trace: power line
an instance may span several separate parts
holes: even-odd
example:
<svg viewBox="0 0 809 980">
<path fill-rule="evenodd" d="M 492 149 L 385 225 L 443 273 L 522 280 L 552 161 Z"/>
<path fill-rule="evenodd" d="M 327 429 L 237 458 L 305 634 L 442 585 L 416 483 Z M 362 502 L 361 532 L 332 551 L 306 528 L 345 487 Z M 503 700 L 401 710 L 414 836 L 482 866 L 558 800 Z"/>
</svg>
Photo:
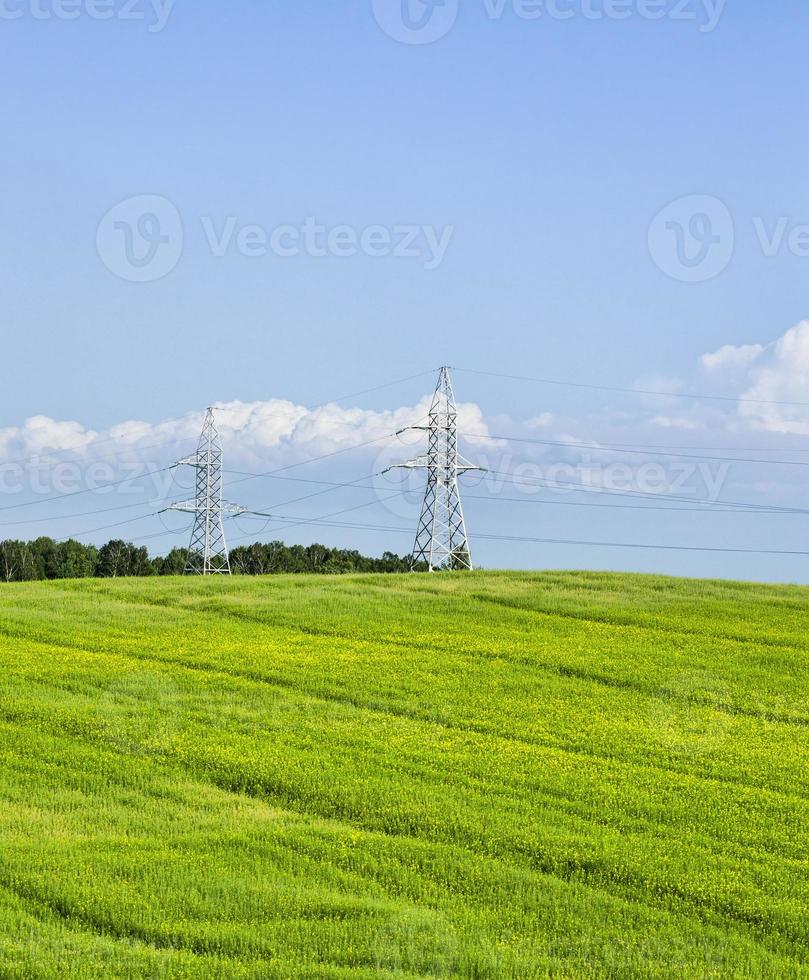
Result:
<svg viewBox="0 0 809 980">
<path fill-rule="evenodd" d="M 316 519 L 298 518 L 285 518 L 263 513 L 251 512 L 247 517 L 265 518 L 271 521 L 280 521 L 291 522 L 283 530 L 289 530 L 298 526 L 304 526 L 313 521 L 321 521 L 359 510 L 404 495 L 405 491 L 388 494 L 385 498 L 342 509 Z M 241 540 L 256 535 L 250 534 L 244 534 L 232 540 Z"/>
<path fill-rule="evenodd" d="M 474 536 L 483 540 L 596 547 L 697 552 L 809 557 L 809 551 L 762 549 L 750 549 L 637 543 L 629 542 L 611 542 L 533 537 L 513 536 L 479 533 Z M 304 519 L 276 517 L 272 520 L 288 522 L 295 521 L 297 525 L 319 526 L 340 529 L 351 529 L 406 534 L 411 533 L 410 529 L 406 528 L 347 522 L 329 522 L 324 519 Z"/>
<path fill-rule="evenodd" d="M 377 503 L 382 503 L 386 500 L 403 495 L 402 491 L 395 493 L 391 493 L 382 500 L 368 502 L 339 510 L 318 518 L 288 517 L 252 512 L 252 516 L 274 520 L 289 522 L 298 522 L 302 525 L 306 525 L 313 521 L 320 521 L 329 519 L 346 513 L 350 513 L 373 505 Z"/>
<path fill-rule="evenodd" d="M 19 465 L 37 461 L 44 465 L 57 465 L 42 462 L 42 457 L 46 457 L 77 452 L 127 438 L 125 434 L 108 436 L 101 439 L 91 438 L 83 443 L 61 448 L 45 449 L 40 453 L 1 462 L 4 466 Z M 351 398 L 373 393 L 428 376 L 434 372 L 427 371 L 334 398 L 305 410 L 313 412 Z M 119 453 L 112 453 L 81 461 L 84 466 L 121 455 L 127 452 L 142 452 L 152 449 L 157 449 L 195 440 L 196 436 L 187 436 L 178 439 L 146 446 L 131 446 Z M 55 426 L 65 425 L 71 423 L 52 420 L 48 423 L 29 429 L 18 427 L 9 427 L 8 431 L 13 431 L 18 434 L 14 438 L 23 438 L 35 433 L 50 430 Z M 217 411 L 230 411 L 230 409 L 218 408 Z"/>
<path fill-rule="evenodd" d="M 616 504 L 567 501 L 488 496 L 465 492 L 465 498 L 494 502 L 503 501 L 550 506 L 570 506 L 641 511 L 660 511 L 674 513 L 716 513 L 789 516 L 807 514 L 809 510 L 768 508 L 764 505 L 747 505 L 739 504 L 733 507 L 721 508 L 722 501 L 705 501 L 702 506 L 684 506 L 672 507 L 649 504 Z M 278 503 L 275 508 L 284 507 L 316 497 L 334 490 L 353 489 L 376 492 L 380 488 L 372 484 L 363 484 L 358 481 L 341 482 L 326 481 L 306 478 L 273 477 L 277 479 L 292 482 L 325 486 L 330 489 Z M 621 492 L 587 486 L 587 491 L 620 494 Z M 559 485 L 551 481 L 546 484 L 538 484 L 539 489 L 553 489 Z M 264 517 L 271 515 L 251 509 L 249 513 Z M 377 473 L 359 479 L 373 479 L 383 474 Z M 396 494 L 401 496 L 416 491 L 404 490 Z M 691 498 L 681 497 L 682 501 L 694 502 Z M 650 494 L 649 499 L 654 499 L 660 495 Z"/>
<path fill-rule="evenodd" d="M 589 484 L 565 482 L 557 480 L 544 480 L 537 478 L 522 477 L 515 474 L 496 471 L 487 471 L 490 476 L 497 476 L 515 482 L 521 481 L 526 484 L 553 489 L 566 489 L 575 492 L 590 492 L 657 500 L 662 499 L 679 501 L 694 505 L 695 499 L 686 496 L 668 493 L 656 493 L 638 490 L 614 490 L 610 488 L 598 487 Z M 706 507 L 722 506 L 740 508 L 744 510 L 774 512 L 796 514 L 808 514 L 809 510 L 801 508 L 773 507 L 746 502 L 699 499 L 698 503 Z"/>
<path fill-rule="evenodd" d="M 52 503 L 61 500 L 114 488 L 128 482 L 139 480 L 166 472 L 171 472 L 172 467 L 163 467 L 146 471 L 144 473 L 92 487 L 10 505 L 0 507 L 0 512 Z M 232 482 L 241 483 L 260 478 L 275 478 L 279 474 L 301 466 L 333 458 L 340 455 L 375 444 L 395 436 L 392 431 L 382 436 L 360 442 L 344 448 L 296 462 L 264 473 L 245 474 L 242 479 Z M 378 390 L 411 379 L 401 379 L 367 391 Z M 166 446 L 175 443 L 165 443 L 159 445 Z M 70 519 L 70 515 L 66 515 L 64 519 Z M 33 521 L 17 523 L 36 523 Z"/>
<path fill-rule="evenodd" d="M 159 443 L 155 443 L 145 446 L 130 446 L 118 452 L 105 454 L 101 456 L 96 456 L 89 459 L 84 459 L 75 462 L 80 462 L 82 466 L 87 466 L 110 459 L 115 459 L 128 454 L 141 454 L 150 450 L 167 448 L 173 446 L 179 445 L 185 442 L 193 441 L 193 437 L 188 436 L 178 439 Z M 49 467 L 59 465 L 58 463 L 46 463 L 42 465 Z M 31 457 L 32 460 L 38 457 Z M 46 455 L 53 455 L 49 453 Z"/>
<path fill-rule="evenodd" d="M 492 497 L 476 494 L 465 493 L 466 499 L 474 499 L 492 502 L 503 502 L 524 503 L 545 506 L 560 506 L 587 507 L 595 509 L 606 509 L 629 510 L 636 512 L 656 511 L 675 513 L 724 513 L 738 515 L 749 515 L 760 516 L 765 515 L 788 516 L 796 516 L 789 510 L 747 510 L 740 508 L 716 508 L 709 510 L 704 507 L 691 507 L 683 506 L 677 507 L 655 506 L 657 505 L 595 503 L 580 501 L 563 501 L 546 499 L 535 499 L 507 497 Z"/>
<path fill-rule="evenodd" d="M 369 477 L 363 476 L 357 480 L 343 483 L 330 483 L 327 488 L 316 492 L 285 501 L 275 505 L 276 508 L 285 507 L 333 492 L 339 489 L 346 489 L 350 488 L 375 490 L 375 486 L 365 487 L 360 487 L 356 485 L 362 480 L 373 479 L 381 474 L 373 474 Z M 260 514 L 258 510 L 251 509 L 249 513 L 258 514 L 261 516 L 267 516 L 269 515 Z"/>
<path fill-rule="evenodd" d="M 436 371 L 430 370 L 382 384 L 360 391 L 341 396 L 322 403 L 309 411 L 315 411 L 319 408 L 325 407 L 331 404 L 336 404 L 349 398 L 359 397 L 366 394 L 370 394 L 406 383 L 418 379 L 433 375 Z"/>
<path fill-rule="evenodd" d="M 166 529 L 162 531 L 139 536 L 130 539 L 130 543 L 138 543 L 146 541 L 153 540 L 169 536 L 175 536 L 187 533 L 188 527 L 185 527 L 177 530 Z M 149 515 L 153 517 L 158 515 Z"/>
<path fill-rule="evenodd" d="M 721 553 L 778 556 L 809 556 L 809 551 L 799 551 L 764 549 L 752 549 L 674 545 L 576 540 L 567 539 L 540 538 L 496 535 L 477 535 L 483 539 L 511 542 L 532 543 L 627 549 L 676 551 L 683 552 Z"/>
<path fill-rule="evenodd" d="M 751 453 L 755 452 L 796 453 L 809 453 L 809 447 L 803 448 L 775 447 L 777 448 L 757 447 L 700 446 L 686 445 L 673 446 L 659 443 L 645 443 L 622 442 L 618 443 L 598 443 L 599 448 L 622 448 L 629 447 L 635 449 L 654 449 L 666 452 L 670 450 L 678 451 L 721 452 L 742 452 Z M 495 439 L 499 437 L 476 435 L 475 437 Z M 574 443 L 564 443 L 564 445 L 578 445 Z M 510 437 L 501 436 L 499 438 L 506 439 Z"/>
<path fill-rule="evenodd" d="M 115 529 L 157 516 L 158 515 L 155 512 L 145 515 L 93 529 L 89 529 L 84 531 L 78 532 L 81 536 L 85 536 L 94 534 L 109 530 Z M 71 536 L 55 539 L 57 543 L 62 543 L 75 539 L 72 535 Z"/>
<path fill-rule="evenodd" d="M 252 473 L 244 474 L 242 479 L 233 481 L 231 485 L 240 484 L 254 479 L 275 478 L 280 474 L 301 466 L 323 461 L 359 449 L 367 447 L 397 436 L 398 431 L 390 432 L 374 438 L 318 456 L 312 457 L 268 471 L 261 473 Z M 416 422 L 422 422 L 424 417 Z"/>
<path fill-rule="evenodd" d="M 742 457 L 728 457 L 682 454 L 665 450 L 654 450 L 645 447 L 629 448 L 625 446 L 593 443 L 593 444 L 544 440 L 496 435 L 464 434 L 462 438 L 512 442 L 579 450 L 587 450 L 620 454 L 663 456 L 663 457 L 716 462 L 745 463 L 770 465 L 809 466 L 809 461 L 787 460 L 771 460 Z"/>
<path fill-rule="evenodd" d="M 516 380 L 562 387 L 620 393 L 687 399 L 783 406 L 809 407 L 809 402 L 752 399 L 739 397 L 665 391 L 573 382 L 518 375 L 513 375 L 461 368 L 455 368 L 458 372 L 507 380 Z"/>
<path fill-rule="evenodd" d="M 404 383 L 434 374 L 434 370 L 430 370 L 381 384 L 359 391 L 357 391 L 324 401 L 314 406 L 305 406 L 305 410 L 311 413 L 334 404 L 337 404 L 350 398 L 358 397 L 394 387 Z M 225 406 L 215 406 L 217 412 L 236 411 Z"/>
<path fill-rule="evenodd" d="M 809 514 L 809 510 L 736 501 L 700 500 L 680 494 L 629 489 L 620 490 L 581 482 L 542 479 L 494 470 L 491 475 L 519 485 L 639 499 L 645 502 L 624 504 L 530 499 L 469 494 L 470 499 L 542 505 L 678 512 L 797 515 Z M 695 447 L 645 446 L 631 443 L 587 444 L 509 436 L 468 434 L 465 438 L 520 443 L 569 449 L 667 457 L 714 462 L 809 466 L 809 461 L 704 455 L 709 452 L 748 453 L 805 453 L 809 449 L 783 450 Z M 282 476 L 291 469 L 335 458 L 391 439 L 397 433 L 388 433 L 316 456 L 312 456 L 259 474 L 233 471 L 239 478 L 233 484 L 264 478 L 317 485 L 323 488 L 267 508 L 274 511 L 341 490 L 380 490 L 374 483 L 378 473 L 342 483 Z M 572 546 L 648 550 L 762 555 L 807 556 L 809 552 L 771 549 L 732 548 L 611 541 L 598 541 L 481 533 L 474 536 L 480 540 Z M 385 533 L 410 533 L 404 528 L 334 519 L 412 492 L 407 489 L 311 519 L 251 510 L 248 515 L 283 525 L 279 530 L 305 526 L 374 531 Z M 568 387 L 644 395 L 777 405 L 799 405 L 809 407 L 809 403 L 760 400 L 585 384 L 469 370 L 464 373 Z M 29 507 L 110 489 L 170 471 L 171 467 L 161 467 L 119 480 L 45 498 L 0 507 L 0 511 Z M 307 411 L 313 412 L 337 403 L 427 376 L 428 371 L 333 399 Z M 64 516 L 42 518 L 42 523 L 152 506 L 149 501 Z M 118 452 L 81 461 L 87 465 L 115 456 L 159 448 L 187 441 L 188 437 L 150 446 L 126 447 Z M 80 532 L 82 537 L 134 524 L 157 515 L 150 513 Z M 52 451 L 44 455 L 72 452 L 125 437 L 115 436 L 71 448 Z M 143 541 L 181 533 L 167 529 L 132 540 Z M 38 520 L 8 522 L 5 526 L 40 524 Z M 657 502 L 666 501 L 684 506 L 667 506 Z M 692 448 L 699 451 L 700 455 L 683 452 Z M 36 456 L 10 463 L 40 459 Z M 349 428 L 352 422 L 339 422 Z"/>
<path fill-rule="evenodd" d="M 394 437 L 396 433 L 387 433 L 387 434 L 331 452 L 318 456 L 312 457 L 265 472 L 245 475 L 242 479 L 233 481 L 231 485 L 240 484 L 254 479 L 271 478 L 295 468 L 335 457 Z"/>
<path fill-rule="evenodd" d="M 126 435 L 120 435 L 97 440 L 92 440 L 88 443 L 59 449 L 47 449 L 32 455 L 11 460 L 4 460 L 0 465 L 7 467 L 37 462 L 41 467 L 52 467 L 60 464 L 43 461 L 43 457 L 49 457 L 64 453 L 79 452 L 85 449 L 124 439 Z M 192 437 L 184 437 L 179 439 L 143 446 L 132 445 L 118 452 L 103 455 L 81 460 L 82 465 L 90 465 L 97 462 L 131 453 L 141 453 L 148 450 L 163 448 L 191 440 Z"/>
<path fill-rule="evenodd" d="M 155 502 L 151 501 L 121 505 L 116 507 L 96 510 L 77 514 L 52 516 L 44 518 L 37 518 L 30 520 L 26 520 L 0 523 L 0 528 L 19 526 L 36 525 L 76 519 L 102 514 L 115 512 L 148 506 L 152 506 Z"/>
<path fill-rule="evenodd" d="M 170 467 L 164 467 L 146 471 L 134 477 L 130 476 L 120 480 L 99 485 L 95 487 L 86 488 L 32 501 L 28 501 L 17 504 L 0 507 L 0 512 L 20 508 L 36 506 L 91 493 L 114 488 L 128 482 L 134 482 L 152 476 L 158 475 L 169 471 Z"/>
<path fill-rule="evenodd" d="M 672 507 L 637 504 L 614 504 L 551 500 L 546 498 L 539 499 L 517 498 L 500 498 L 465 492 L 464 496 L 469 499 L 492 501 L 500 500 L 549 506 L 571 506 L 642 511 L 661 511 L 677 513 L 708 513 L 705 505 Z M 325 486 L 334 489 L 354 489 L 370 491 L 379 491 L 379 486 L 352 481 L 341 483 L 307 478 L 278 476 L 269 478 L 290 482 Z M 709 513 L 747 514 L 764 514 L 787 515 L 804 513 L 803 511 L 784 509 L 765 509 L 765 505 L 752 507 L 745 509 L 743 505 L 723 509 L 718 506 L 713 506 Z M 313 494 L 277 504 L 277 507 L 287 506 L 320 494 Z M 551 483 L 546 487 L 542 485 L 541 489 L 551 489 L 556 485 Z M 366 478 L 372 479 L 383 474 L 379 473 Z M 597 492 L 599 488 L 591 486 L 592 491 Z M 226 471 L 237 474 L 241 471 Z M 401 495 L 411 492 L 406 490 Z"/>
</svg>

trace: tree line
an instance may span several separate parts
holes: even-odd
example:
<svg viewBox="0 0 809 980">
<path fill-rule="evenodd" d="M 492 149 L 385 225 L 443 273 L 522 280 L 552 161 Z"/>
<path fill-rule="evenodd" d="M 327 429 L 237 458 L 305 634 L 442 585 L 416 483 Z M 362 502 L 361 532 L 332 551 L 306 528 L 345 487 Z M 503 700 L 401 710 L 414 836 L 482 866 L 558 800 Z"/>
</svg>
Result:
<svg viewBox="0 0 809 980">
<path fill-rule="evenodd" d="M 164 556 L 151 557 L 147 548 L 121 540 L 113 540 L 100 547 L 86 545 L 74 540 L 56 541 L 46 536 L 32 541 L 7 540 L 0 542 L 0 581 L 11 582 L 84 578 L 107 578 L 182 575 L 186 564 L 187 549 L 176 548 Z M 411 571 L 410 559 L 386 552 L 379 558 L 366 557 L 356 550 L 330 548 L 320 544 L 288 546 L 280 541 L 238 547 L 229 552 L 233 574 L 254 575 L 306 573 L 310 574 L 383 573 L 402 573 Z"/>
</svg>

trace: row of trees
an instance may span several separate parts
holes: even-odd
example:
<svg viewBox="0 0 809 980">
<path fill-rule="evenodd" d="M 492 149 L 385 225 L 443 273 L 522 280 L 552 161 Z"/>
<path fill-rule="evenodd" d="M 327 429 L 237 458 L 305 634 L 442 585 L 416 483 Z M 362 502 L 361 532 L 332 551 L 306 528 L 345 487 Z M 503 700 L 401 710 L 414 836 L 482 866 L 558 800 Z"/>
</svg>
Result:
<svg viewBox="0 0 809 980">
<path fill-rule="evenodd" d="M 98 577 L 103 578 L 178 575 L 183 574 L 187 553 L 185 549 L 175 549 L 165 556 L 150 557 L 147 548 L 120 540 L 112 540 L 100 548 L 75 541 L 57 542 L 50 538 L 42 537 L 30 542 L 10 540 L 0 542 L 0 578 L 7 582 Z M 353 550 L 333 549 L 319 544 L 286 546 L 283 542 L 276 541 L 268 544 L 254 544 L 231 551 L 231 566 L 234 574 L 255 575 L 291 573 L 343 574 L 353 572 L 406 572 L 410 570 L 409 560 L 387 552 L 380 558 L 368 558 Z"/>
</svg>

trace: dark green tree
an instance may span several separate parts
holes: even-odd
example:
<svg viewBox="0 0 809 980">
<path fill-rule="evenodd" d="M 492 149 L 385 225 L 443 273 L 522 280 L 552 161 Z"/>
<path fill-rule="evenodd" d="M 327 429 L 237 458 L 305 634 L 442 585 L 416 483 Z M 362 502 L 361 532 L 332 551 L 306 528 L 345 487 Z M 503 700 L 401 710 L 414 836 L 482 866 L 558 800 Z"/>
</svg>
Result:
<svg viewBox="0 0 809 980">
<path fill-rule="evenodd" d="M 36 569 L 33 552 L 30 543 L 16 540 L 7 540 L 0 543 L 0 572 L 4 581 L 11 582 L 30 581 L 36 579 Z"/>
<path fill-rule="evenodd" d="M 143 576 L 149 576 L 155 573 L 154 567 L 148 556 L 148 550 L 144 547 L 138 548 L 133 544 L 118 540 L 109 542 L 100 549 L 95 571 L 97 577 L 108 578 Z"/>
<path fill-rule="evenodd" d="M 155 574 L 162 576 L 182 575 L 186 566 L 187 556 L 187 549 L 175 548 L 163 557 L 159 556 L 153 559 L 152 563 L 154 567 Z"/>
<path fill-rule="evenodd" d="M 74 540 L 57 543 L 54 548 L 49 554 L 46 566 L 46 577 L 50 579 L 67 579 L 86 578 L 94 576 L 98 559 L 98 549 L 93 546 L 84 545 Z"/>
</svg>

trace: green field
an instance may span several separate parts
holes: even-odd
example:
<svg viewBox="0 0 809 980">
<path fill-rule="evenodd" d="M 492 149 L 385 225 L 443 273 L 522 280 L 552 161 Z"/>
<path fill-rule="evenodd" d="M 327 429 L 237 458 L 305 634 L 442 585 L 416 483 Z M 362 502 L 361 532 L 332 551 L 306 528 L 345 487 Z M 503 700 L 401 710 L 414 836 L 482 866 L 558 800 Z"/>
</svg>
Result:
<svg viewBox="0 0 809 980">
<path fill-rule="evenodd" d="M 594 574 L 476 574 L 449 576 L 88 581 L 5 586 L 0 589 L 0 977 L 683 977 L 809 977 L 809 589 Z"/>
</svg>

